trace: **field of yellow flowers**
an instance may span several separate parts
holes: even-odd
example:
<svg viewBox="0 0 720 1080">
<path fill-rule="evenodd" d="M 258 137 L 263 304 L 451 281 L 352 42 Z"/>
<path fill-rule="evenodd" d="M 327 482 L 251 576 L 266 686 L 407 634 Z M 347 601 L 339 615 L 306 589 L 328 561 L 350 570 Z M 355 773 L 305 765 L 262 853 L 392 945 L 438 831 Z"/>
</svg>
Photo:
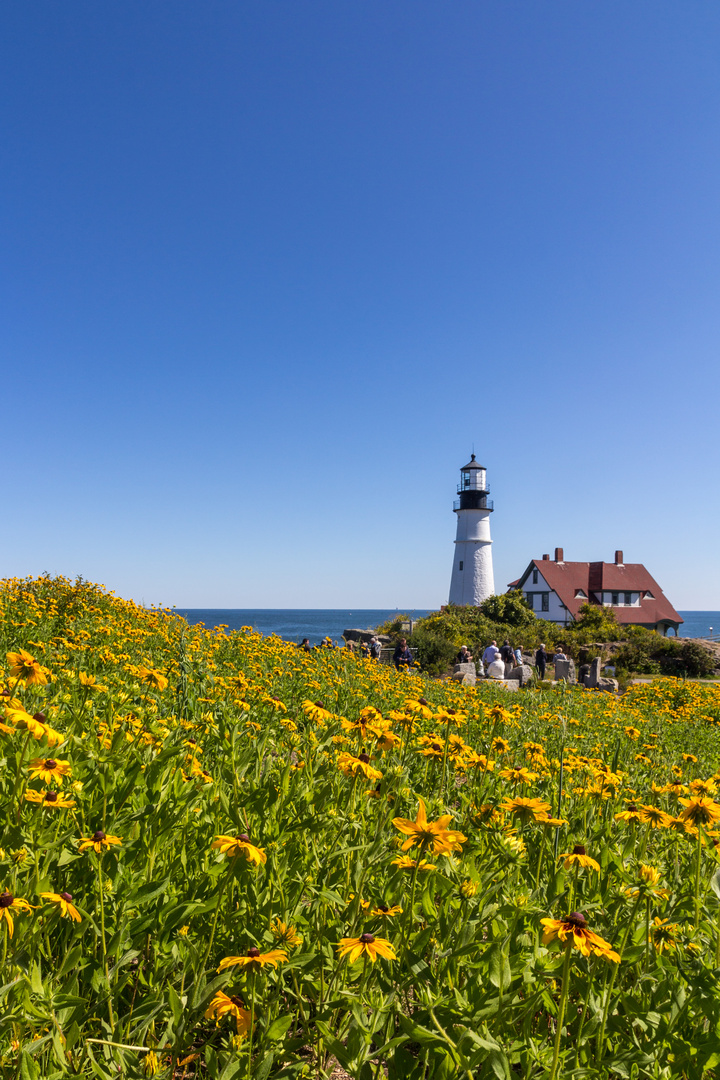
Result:
<svg viewBox="0 0 720 1080">
<path fill-rule="evenodd" d="M 45 577 L 0 582 L 2 793 L 4 821 L 0 843 L 0 1070 L 3 1078 L 115 1077 L 280 1078 L 352 1075 L 360 1080 L 599 1077 L 698 1078 L 720 1076 L 719 692 L 673 679 L 632 689 L 620 698 L 579 689 L 505 691 L 489 686 L 469 688 L 397 672 L 339 649 L 302 652 L 274 637 L 189 626 L 169 611 L 141 609 L 92 584 Z"/>
</svg>

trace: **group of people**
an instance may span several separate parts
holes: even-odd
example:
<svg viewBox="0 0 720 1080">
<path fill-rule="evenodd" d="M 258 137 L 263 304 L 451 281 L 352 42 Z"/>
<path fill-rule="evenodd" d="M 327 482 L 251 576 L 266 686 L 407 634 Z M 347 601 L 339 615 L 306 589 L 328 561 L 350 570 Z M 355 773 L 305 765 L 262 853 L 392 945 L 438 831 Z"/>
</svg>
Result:
<svg viewBox="0 0 720 1080">
<path fill-rule="evenodd" d="M 501 647 L 497 647 L 497 643 L 494 639 L 484 651 L 481 658 L 486 669 L 499 660 L 504 664 L 507 672 L 508 667 L 520 666 L 523 662 L 522 652 L 519 647 L 514 648 L 507 638 Z M 535 664 L 540 679 L 544 679 L 547 666 L 551 659 L 543 642 L 535 653 Z M 463 644 L 456 658 L 456 663 L 466 663 L 473 662 L 474 658 L 467 646 Z M 566 655 L 559 646 L 552 658 L 552 664 L 559 660 L 568 660 Z"/>
</svg>

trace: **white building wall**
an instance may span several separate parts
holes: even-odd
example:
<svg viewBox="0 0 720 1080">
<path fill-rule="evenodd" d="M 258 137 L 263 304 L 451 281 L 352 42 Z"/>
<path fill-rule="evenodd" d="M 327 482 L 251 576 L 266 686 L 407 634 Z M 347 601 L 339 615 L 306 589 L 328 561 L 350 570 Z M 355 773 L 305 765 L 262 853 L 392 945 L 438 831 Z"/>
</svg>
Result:
<svg viewBox="0 0 720 1080">
<path fill-rule="evenodd" d="M 524 596 L 530 593 L 540 594 L 544 592 L 549 593 L 549 611 L 541 611 L 541 599 L 539 595 L 534 596 L 533 612 L 537 618 L 564 624 L 573 621 L 569 612 L 564 608 L 557 595 L 549 586 L 539 571 L 537 583 L 533 583 L 533 574 L 532 569 L 520 589 Z"/>
<path fill-rule="evenodd" d="M 490 535 L 490 511 L 481 509 L 457 510 L 457 530 L 449 599 L 449 603 L 461 606 L 478 606 L 495 592 L 492 559 L 492 541 Z"/>
</svg>

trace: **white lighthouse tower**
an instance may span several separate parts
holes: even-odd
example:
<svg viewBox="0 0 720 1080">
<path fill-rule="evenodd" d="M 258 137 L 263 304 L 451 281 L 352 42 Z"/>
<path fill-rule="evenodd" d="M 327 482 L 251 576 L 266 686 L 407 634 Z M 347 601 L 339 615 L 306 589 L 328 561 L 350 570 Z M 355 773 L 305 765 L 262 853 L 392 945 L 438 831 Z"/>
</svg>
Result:
<svg viewBox="0 0 720 1080">
<path fill-rule="evenodd" d="M 461 481 L 457 491 L 460 498 L 454 502 L 454 511 L 457 515 L 457 530 L 449 599 L 450 604 L 462 606 L 478 606 L 495 592 L 492 559 L 492 543 L 490 533 L 490 515 L 493 511 L 493 503 L 487 499 L 489 491 L 486 485 L 486 469 L 477 463 L 473 453 L 470 462 L 461 468 Z"/>
</svg>

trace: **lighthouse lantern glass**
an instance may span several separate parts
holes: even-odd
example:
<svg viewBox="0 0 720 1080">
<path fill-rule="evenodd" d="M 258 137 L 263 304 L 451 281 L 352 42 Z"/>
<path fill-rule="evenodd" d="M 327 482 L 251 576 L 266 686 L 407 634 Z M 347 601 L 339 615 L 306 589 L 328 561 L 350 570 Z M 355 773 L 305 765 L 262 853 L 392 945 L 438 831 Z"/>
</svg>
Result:
<svg viewBox="0 0 720 1080">
<path fill-rule="evenodd" d="M 475 490 L 482 491 L 486 490 L 486 469 L 469 469 L 467 470 L 461 470 L 461 484 L 462 490 L 471 491 Z"/>
</svg>

